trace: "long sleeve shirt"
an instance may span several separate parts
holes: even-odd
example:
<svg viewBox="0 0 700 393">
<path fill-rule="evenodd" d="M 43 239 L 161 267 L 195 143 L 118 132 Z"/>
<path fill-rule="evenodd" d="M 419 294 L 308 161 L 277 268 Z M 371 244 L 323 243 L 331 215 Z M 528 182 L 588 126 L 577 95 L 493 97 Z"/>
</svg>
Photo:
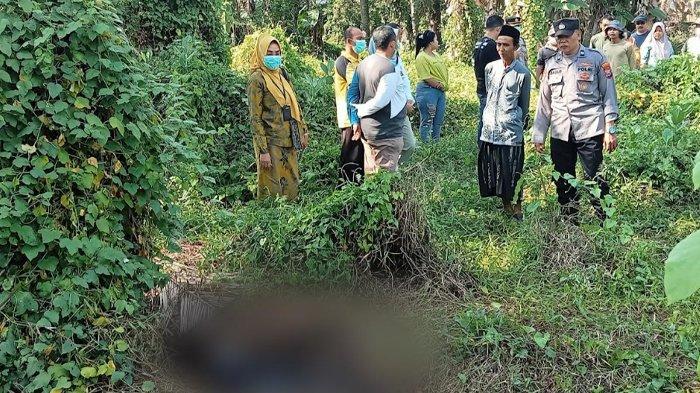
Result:
<svg viewBox="0 0 700 393">
<path fill-rule="evenodd" d="M 618 117 L 618 104 L 612 68 L 600 52 L 581 46 L 579 52 L 572 57 L 568 57 L 559 52 L 547 61 L 544 71 L 533 129 L 533 142 L 542 144 L 551 128 L 551 138 L 568 141 L 570 131 L 573 130 L 576 140 L 580 140 L 593 137 L 605 133 L 605 121 L 615 121 Z"/>
<path fill-rule="evenodd" d="M 528 68 L 518 58 L 506 67 L 501 59 L 488 64 L 485 69 L 487 96 L 486 104 L 483 115 L 483 128 L 480 140 L 498 145 L 519 146 L 523 145 L 523 131 L 527 124 L 531 86 L 531 75 Z"/>
<path fill-rule="evenodd" d="M 261 153 L 267 153 L 268 148 L 268 144 L 283 147 L 292 147 L 291 130 L 289 122 L 284 120 L 281 106 L 275 99 L 273 95 L 267 90 L 264 79 L 260 71 L 256 71 L 250 75 L 247 90 L 251 128 L 253 136 L 253 143 Z"/>
<path fill-rule="evenodd" d="M 396 70 L 395 66 L 386 58 L 375 53 L 361 62 L 348 88 L 348 108 L 351 124 L 361 124 L 364 138 L 368 140 L 376 140 L 400 137 L 405 117 L 406 96 L 397 89 L 402 82 L 402 78 Z"/>
<path fill-rule="evenodd" d="M 401 57 L 398 57 L 396 68 L 396 72 L 401 76 L 402 80 L 399 86 L 400 93 L 404 95 L 406 101 L 411 101 L 415 102 L 415 98 L 413 97 L 411 83 Z"/>
</svg>

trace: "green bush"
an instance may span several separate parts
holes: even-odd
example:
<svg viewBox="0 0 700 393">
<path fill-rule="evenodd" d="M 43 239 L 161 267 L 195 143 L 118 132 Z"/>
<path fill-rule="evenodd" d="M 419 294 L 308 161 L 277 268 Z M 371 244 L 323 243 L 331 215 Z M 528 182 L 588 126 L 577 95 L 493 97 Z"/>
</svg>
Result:
<svg viewBox="0 0 700 393">
<path fill-rule="evenodd" d="M 394 214 L 394 204 L 403 198 L 403 194 L 394 188 L 396 176 L 385 171 L 370 178 L 360 186 L 350 185 L 323 195 L 305 196 L 299 207 L 273 201 L 256 202 L 257 206 L 252 206 L 242 211 L 237 221 L 232 249 L 242 254 L 234 256 L 235 260 L 245 260 L 255 266 L 264 267 L 267 273 L 276 272 L 302 280 L 314 280 L 346 281 L 353 275 L 354 263 L 360 259 L 370 263 L 376 263 L 391 244 L 387 241 L 398 228 L 398 221 Z"/>
<path fill-rule="evenodd" d="M 247 189 L 246 183 L 247 167 L 252 161 L 251 153 L 252 149 L 246 90 L 247 78 L 216 62 L 211 62 L 212 55 L 205 43 L 191 36 L 175 42 L 153 59 L 152 65 L 159 73 L 161 78 L 178 86 L 177 91 L 165 98 L 165 105 L 172 108 L 178 105 L 173 101 L 180 100 L 186 117 L 192 120 L 196 127 L 191 127 L 180 139 L 187 140 L 192 149 L 197 152 L 202 159 L 199 172 L 203 177 L 191 184 L 207 197 L 212 196 L 229 200 L 242 198 Z"/>
<path fill-rule="evenodd" d="M 0 327 L 0 391 L 88 391 L 92 385 L 132 382 L 133 367 L 123 322 L 144 307 L 146 293 L 163 281 L 158 266 L 146 258 L 155 230 L 170 235 L 177 213 L 165 184 L 166 170 L 183 150 L 173 137 L 178 120 L 165 117 L 153 108 L 154 97 L 170 88 L 155 81 L 134 57 L 134 51 L 121 31 L 118 16 L 109 2 L 77 0 L 31 1 L 0 0 L 0 128 L 0 271 L 1 283 L 0 306 L 4 319 Z"/>
<path fill-rule="evenodd" d="M 675 201 L 682 198 L 692 197 L 692 185 L 688 174 L 692 167 L 692 159 L 700 143 L 700 83 L 694 75 L 700 74 L 700 62 L 687 56 L 676 56 L 652 68 L 640 70 L 631 70 L 621 74 L 617 81 L 619 99 L 622 104 L 621 123 L 624 132 L 621 136 L 621 148 L 619 152 L 611 156 L 608 171 L 650 182 L 664 192 L 666 200 Z"/>
<path fill-rule="evenodd" d="M 222 22 L 227 6 L 223 0 L 179 0 L 157 1 L 135 0 L 116 0 L 116 6 L 125 24 L 125 31 L 135 46 L 142 49 L 149 48 L 158 51 L 164 49 L 177 39 L 191 34 L 212 46 L 213 52 L 225 64 L 228 57 L 228 39 L 226 30 Z"/>
</svg>

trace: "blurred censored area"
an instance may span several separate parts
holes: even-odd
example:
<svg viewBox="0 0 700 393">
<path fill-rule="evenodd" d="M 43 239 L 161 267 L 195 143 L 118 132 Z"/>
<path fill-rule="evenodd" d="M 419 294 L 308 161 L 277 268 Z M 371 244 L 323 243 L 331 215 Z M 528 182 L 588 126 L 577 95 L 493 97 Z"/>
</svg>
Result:
<svg viewBox="0 0 700 393">
<path fill-rule="evenodd" d="M 427 339 L 418 335 L 419 325 L 413 317 L 402 313 L 396 303 L 385 300 L 352 298 L 346 295 L 323 293 L 259 293 L 240 296 L 214 304 L 201 298 L 180 297 L 177 308 L 181 312 L 176 316 L 178 327 L 166 337 L 167 361 L 171 377 L 186 392 L 272 393 L 365 393 L 418 392 L 427 374 L 429 362 Z"/>
</svg>

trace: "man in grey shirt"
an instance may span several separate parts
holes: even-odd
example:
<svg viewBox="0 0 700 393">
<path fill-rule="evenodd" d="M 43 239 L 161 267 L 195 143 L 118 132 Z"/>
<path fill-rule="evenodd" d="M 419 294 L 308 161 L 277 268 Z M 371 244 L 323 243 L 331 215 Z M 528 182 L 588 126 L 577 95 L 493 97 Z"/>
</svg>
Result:
<svg viewBox="0 0 700 393">
<path fill-rule="evenodd" d="M 578 224 L 578 202 L 579 196 L 575 187 L 571 186 L 565 175 L 576 176 L 577 154 L 581 161 L 586 179 L 596 181 L 601 191 L 600 197 L 593 200 L 599 219 L 604 219 L 605 215 L 599 200 L 609 193 L 608 184 L 600 173 L 604 150 L 610 152 L 616 150 L 617 142 L 615 123 L 618 117 L 618 105 L 611 65 L 600 52 L 582 46 L 579 19 L 563 19 L 554 23 L 554 27 L 559 49 L 558 53 L 547 61 L 544 70 L 533 130 L 533 142 L 537 151 L 543 153 L 547 134 L 551 129 L 551 155 L 555 171 L 559 173 L 556 179 L 556 185 L 559 202 L 562 206 L 562 212 Z"/>
<path fill-rule="evenodd" d="M 396 171 L 398 167 L 398 162 L 403 146 L 403 130 L 406 114 L 407 98 L 399 88 L 402 82 L 402 76 L 397 72 L 396 67 L 390 60 L 396 51 L 397 39 L 395 32 L 390 26 L 381 26 L 374 31 L 372 37 L 376 47 L 376 53 L 363 60 L 358 67 L 348 90 L 348 98 L 350 118 L 355 134 L 355 138 L 361 137 L 365 150 L 365 174 L 376 173 L 380 167 L 390 171 Z"/>
<path fill-rule="evenodd" d="M 523 219 L 521 206 L 522 192 L 516 194 L 517 186 L 522 174 L 524 163 L 523 131 L 527 124 L 531 85 L 531 75 L 527 67 L 517 56 L 520 34 L 516 28 L 505 24 L 496 40 L 498 53 L 501 58 L 488 64 L 485 69 L 487 95 L 485 109 L 483 115 L 483 126 L 478 158 L 478 169 L 480 192 L 482 197 L 498 196 L 502 199 L 505 213 L 518 220 Z"/>
</svg>

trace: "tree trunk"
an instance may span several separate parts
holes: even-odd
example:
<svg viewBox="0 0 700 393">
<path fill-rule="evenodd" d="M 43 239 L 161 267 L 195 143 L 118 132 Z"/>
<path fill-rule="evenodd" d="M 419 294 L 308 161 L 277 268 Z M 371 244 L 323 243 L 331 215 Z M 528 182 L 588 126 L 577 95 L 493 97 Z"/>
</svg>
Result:
<svg viewBox="0 0 700 393">
<path fill-rule="evenodd" d="M 431 16 L 430 21 L 430 26 L 432 31 L 436 33 L 437 38 L 440 43 L 441 41 L 441 25 L 442 19 L 441 21 L 442 9 L 442 0 L 433 0 Z"/>
<path fill-rule="evenodd" d="M 372 33 L 370 29 L 369 7 L 368 0 L 360 0 L 361 12 L 361 29 L 366 32 L 368 36 Z"/>
<path fill-rule="evenodd" d="M 318 17 L 316 22 L 312 29 L 312 42 L 314 46 L 317 50 L 319 54 L 323 52 L 323 42 L 324 26 L 326 19 L 323 6 L 318 7 Z"/>
<path fill-rule="evenodd" d="M 417 29 L 417 24 L 415 12 L 415 0 L 409 0 L 410 8 L 410 23 L 407 27 L 409 37 L 410 40 L 414 39 L 417 34 L 418 34 Z"/>
</svg>

